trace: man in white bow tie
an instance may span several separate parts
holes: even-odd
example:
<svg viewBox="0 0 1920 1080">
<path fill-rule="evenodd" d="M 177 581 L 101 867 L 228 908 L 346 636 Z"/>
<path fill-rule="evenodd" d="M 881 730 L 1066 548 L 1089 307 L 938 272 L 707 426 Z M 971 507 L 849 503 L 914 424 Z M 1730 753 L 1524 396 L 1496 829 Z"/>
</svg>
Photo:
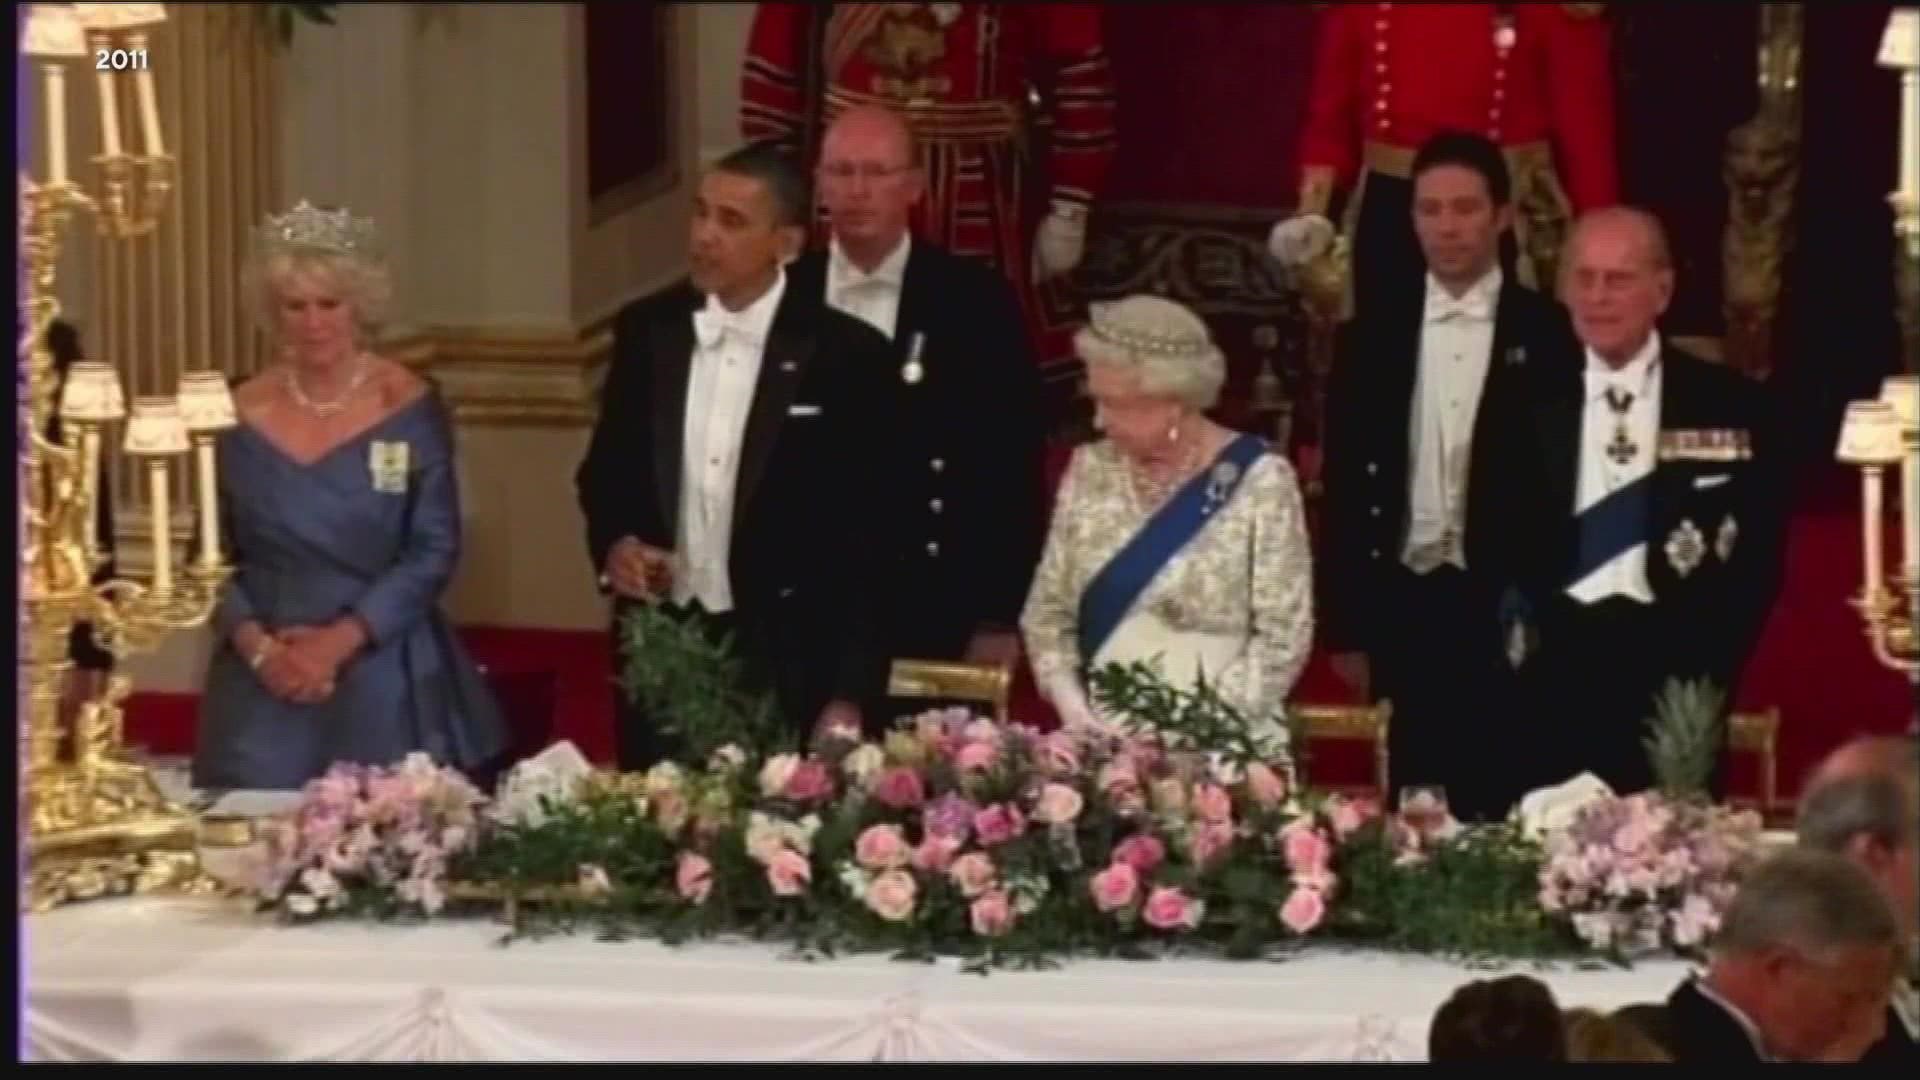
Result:
<svg viewBox="0 0 1920 1080">
<path fill-rule="evenodd" d="M 1526 384 L 1534 370 L 1572 366 L 1575 346 L 1559 306 L 1502 273 L 1498 247 L 1512 220 L 1510 176 L 1499 148 L 1480 135 L 1437 135 L 1419 150 L 1412 168 L 1412 222 L 1427 269 L 1422 282 L 1343 327 L 1329 387 L 1324 534 L 1324 635 L 1338 673 L 1362 695 L 1391 700 L 1389 771 L 1396 791 L 1412 785 L 1444 787 L 1452 812 L 1463 820 L 1501 816 L 1524 789 L 1487 749 L 1511 737 L 1514 670 L 1526 648 L 1526 620 L 1501 608 L 1511 579 L 1505 527 L 1517 495 L 1504 473 L 1515 437 L 1526 421 Z"/>
<path fill-rule="evenodd" d="M 1643 742 L 1660 693 L 1670 680 L 1708 680 L 1724 695 L 1723 710 L 1734 703 L 1740 675 L 1777 593 L 1788 481 L 1777 456 L 1775 409 L 1761 385 L 1736 370 L 1689 355 L 1656 328 L 1674 292 L 1674 271 L 1662 226 L 1651 213 L 1617 206 L 1583 215 L 1568 241 L 1560 286 L 1585 355 L 1579 364 L 1538 382 L 1531 441 L 1514 458 L 1533 478 L 1524 482 L 1538 511 L 1515 531 L 1530 608 L 1537 614 L 1539 648 L 1528 670 L 1540 784 L 1590 770 L 1622 794 L 1648 787 L 1654 778 Z"/>
<path fill-rule="evenodd" d="M 867 569 L 881 527 L 874 495 L 883 486 L 875 465 L 888 346 L 877 330 L 825 306 L 817 293 L 791 288 L 785 266 L 801 249 L 810 201 L 803 172 L 771 144 L 754 144 L 723 157 L 701 178 L 690 229 L 690 281 L 629 305 L 616 318 L 613 354 L 597 423 L 576 480 L 593 568 L 614 602 L 616 665 L 623 662 L 618 620 L 634 604 L 663 604 L 670 612 L 696 614 L 714 634 L 731 633 L 751 678 L 772 690 L 796 736 L 828 727 L 860 728 L 860 707 L 874 671 L 871 582 Z M 644 710 L 621 696 L 617 734 L 621 768 L 637 770 L 678 751 Z"/>
<path fill-rule="evenodd" d="M 1010 666 L 1018 660 L 1017 620 L 1038 558 L 1043 530 L 1043 428 L 1040 381 L 1015 293 L 1004 277 L 980 260 L 957 256 L 909 230 L 913 208 L 925 197 L 923 153 L 903 116 L 882 106 L 850 108 L 835 119 L 823 138 L 816 178 L 831 232 L 825 250 L 813 250 L 789 268 L 794 287 L 823 296 L 827 304 L 864 321 L 892 340 L 892 355 L 882 370 L 888 402 L 883 454 L 889 477 L 888 546 L 883 557 L 879 640 L 884 657 Z M 877 685 L 868 726 L 882 729 L 897 713 L 926 703 L 889 701 Z"/>
</svg>

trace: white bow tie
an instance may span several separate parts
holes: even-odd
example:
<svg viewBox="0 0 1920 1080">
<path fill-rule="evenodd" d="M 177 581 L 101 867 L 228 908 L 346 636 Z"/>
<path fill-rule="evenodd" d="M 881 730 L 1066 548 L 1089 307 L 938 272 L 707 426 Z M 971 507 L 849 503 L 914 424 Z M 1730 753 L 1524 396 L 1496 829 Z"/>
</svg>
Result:
<svg viewBox="0 0 1920 1080">
<path fill-rule="evenodd" d="M 758 344 L 761 339 L 760 333 L 748 324 L 742 314 L 729 312 L 710 299 L 707 306 L 693 314 L 693 325 L 696 336 L 702 347 L 711 349 L 719 346 L 724 337 L 731 335 L 745 344 Z"/>
<path fill-rule="evenodd" d="M 1483 322 L 1492 319 L 1491 305 L 1482 295 L 1473 294 L 1457 299 L 1441 294 L 1429 295 L 1424 316 L 1428 322 L 1444 322 L 1457 318 Z"/>
</svg>

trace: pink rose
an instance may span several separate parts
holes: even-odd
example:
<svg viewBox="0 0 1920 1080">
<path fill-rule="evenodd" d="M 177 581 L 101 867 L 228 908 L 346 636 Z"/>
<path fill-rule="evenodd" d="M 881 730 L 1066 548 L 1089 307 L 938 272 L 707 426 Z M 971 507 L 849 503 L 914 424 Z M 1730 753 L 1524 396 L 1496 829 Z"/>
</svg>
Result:
<svg viewBox="0 0 1920 1080">
<path fill-rule="evenodd" d="M 906 920 L 913 912 L 917 890 L 915 879 L 906 870 L 894 869 L 876 875 L 868 886 L 864 899 L 869 909 L 887 921 L 898 922 Z"/>
<path fill-rule="evenodd" d="M 915 808 L 923 804 L 926 795 L 919 773 L 911 767 L 897 766 L 885 770 L 879 776 L 873 789 L 873 797 L 884 806 L 902 810 Z"/>
<path fill-rule="evenodd" d="M 1368 817 L 1367 804 L 1337 796 L 1332 796 L 1325 805 L 1325 811 L 1336 836 L 1343 840 L 1363 826 Z"/>
<path fill-rule="evenodd" d="M 1048 735 L 1042 740 L 1040 757 L 1044 768 L 1049 775 L 1063 777 L 1077 776 L 1081 768 L 1079 755 L 1072 736 L 1064 732 L 1057 731 Z"/>
<path fill-rule="evenodd" d="M 970 908 L 970 922 L 975 933 L 984 937 L 995 937 L 1003 935 L 1010 929 L 1014 921 L 1014 913 L 1006 892 L 998 889 L 991 889 L 974 900 Z"/>
<path fill-rule="evenodd" d="M 1204 868 L 1227 851 L 1233 841 L 1233 830 L 1230 824 L 1209 823 L 1194 829 L 1190 837 L 1190 856 L 1194 866 Z"/>
<path fill-rule="evenodd" d="M 791 850 L 782 850 L 775 854 L 768 863 L 767 875 L 770 886 L 775 895 L 785 897 L 799 896 L 807 890 L 811 881 L 811 868 L 807 858 Z"/>
<path fill-rule="evenodd" d="M 956 768 L 962 772 L 977 772 L 989 770 L 998 759 L 999 753 L 997 746 L 986 742 L 969 742 L 961 747 L 955 759 Z"/>
<path fill-rule="evenodd" d="M 966 724 L 962 731 L 963 737 L 970 741 L 997 745 L 1003 737 L 1002 729 L 990 719 L 978 718 Z"/>
<path fill-rule="evenodd" d="M 1139 878 L 1134 868 L 1126 863 L 1117 861 L 1090 878 L 1089 887 L 1096 908 L 1105 913 L 1110 913 L 1129 907 L 1136 899 L 1139 887 Z"/>
<path fill-rule="evenodd" d="M 856 840 L 855 859 L 859 865 L 868 869 L 879 870 L 891 869 L 905 865 L 910 858 L 910 850 L 898 825 L 874 825 L 863 831 Z"/>
<path fill-rule="evenodd" d="M 1301 822 L 1297 822 L 1282 831 L 1285 848 L 1285 855 L 1289 868 L 1296 873 L 1307 873 L 1327 868 L 1332 852 L 1331 846 L 1318 830 Z"/>
<path fill-rule="evenodd" d="M 1117 792 L 1137 790 L 1140 782 L 1138 773 L 1130 760 L 1123 758 L 1116 758 L 1101 768 L 1097 776 L 1096 786 L 1111 799 Z"/>
<path fill-rule="evenodd" d="M 1069 824 L 1078 818 L 1084 806 L 1084 800 L 1077 790 L 1064 784 L 1050 782 L 1043 786 L 1034 815 L 1034 819 L 1046 824 L 1059 825 Z"/>
<path fill-rule="evenodd" d="M 785 797 L 796 802 L 806 803 L 825 799 L 833 794 L 833 781 L 826 765 L 817 759 L 810 759 L 800 763 L 787 778 L 783 792 Z"/>
<path fill-rule="evenodd" d="M 1193 794 L 1192 806 L 1195 816 L 1206 822 L 1219 824 L 1231 821 L 1233 808 L 1231 798 L 1225 789 L 1215 783 L 1196 784 Z"/>
<path fill-rule="evenodd" d="M 1112 858 L 1114 862 L 1126 864 L 1142 875 L 1150 873 L 1165 859 L 1165 847 L 1159 839 L 1149 834 L 1138 833 L 1128 837 L 1115 847 Z"/>
<path fill-rule="evenodd" d="M 925 871 L 937 873 L 945 872 L 948 868 L 962 845 L 958 839 L 939 835 L 926 836 L 913 854 L 912 861 L 915 868 Z"/>
<path fill-rule="evenodd" d="M 1249 793 L 1255 802 L 1261 806 L 1270 809 L 1280 805 L 1286 797 L 1288 790 L 1286 782 L 1279 774 L 1265 764 L 1256 762 L 1248 765 L 1246 779 Z"/>
<path fill-rule="evenodd" d="M 1279 911 L 1279 918 L 1286 927 L 1297 934 L 1306 934 L 1319 925 L 1325 914 L 1325 902 L 1320 892 L 1311 888 L 1300 887 L 1294 889 Z"/>
<path fill-rule="evenodd" d="M 992 847 L 1004 843 L 1022 834 L 1025 829 L 1025 821 L 1018 809 L 1008 804 L 1002 803 L 989 806 L 977 812 L 973 820 L 974 830 L 982 846 Z"/>
<path fill-rule="evenodd" d="M 684 899 L 695 905 L 703 904 L 710 893 L 712 885 L 712 867 L 708 859 L 695 852 L 682 852 L 677 862 L 675 879 L 677 892 Z"/>
<path fill-rule="evenodd" d="M 1190 930 L 1197 928 L 1204 913 L 1204 903 L 1189 897 L 1176 887 L 1162 886 L 1152 890 L 1147 899 L 1143 912 L 1143 918 L 1151 926 L 1163 930 L 1185 929 Z"/>
<path fill-rule="evenodd" d="M 992 886 L 997 876 L 997 869 L 989 856 L 981 852 L 972 852 L 961 856 L 953 862 L 948 871 L 949 876 L 964 897 L 971 898 L 979 896 Z"/>
</svg>

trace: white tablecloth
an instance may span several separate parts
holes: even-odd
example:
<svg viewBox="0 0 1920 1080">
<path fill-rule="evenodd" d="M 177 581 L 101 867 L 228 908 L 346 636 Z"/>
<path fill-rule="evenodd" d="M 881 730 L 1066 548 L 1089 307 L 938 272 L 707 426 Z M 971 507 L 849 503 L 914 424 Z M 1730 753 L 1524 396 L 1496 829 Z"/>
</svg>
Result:
<svg viewBox="0 0 1920 1080">
<path fill-rule="evenodd" d="M 1419 1060 L 1431 1014 L 1456 986 L 1485 973 L 1432 960 L 1320 948 L 1281 962 L 1169 961 L 1076 961 L 1054 971 L 965 974 L 954 963 L 907 964 L 876 955 L 809 963 L 786 959 L 776 946 L 703 942 L 675 949 L 652 942 L 606 943 L 585 935 L 500 946 L 503 927 L 477 920 L 391 927 L 356 923 L 289 928 L 211 901 L 135 899 L 83 903 L 24 919 L 29 1060 L 1020 1060 Z M 1661 962 L 1632 969 L 1541 971 L 1565 1006 L 1611 1007 L 1663 997 L 1686 972 L 1683 963 Z"/>
</svg>

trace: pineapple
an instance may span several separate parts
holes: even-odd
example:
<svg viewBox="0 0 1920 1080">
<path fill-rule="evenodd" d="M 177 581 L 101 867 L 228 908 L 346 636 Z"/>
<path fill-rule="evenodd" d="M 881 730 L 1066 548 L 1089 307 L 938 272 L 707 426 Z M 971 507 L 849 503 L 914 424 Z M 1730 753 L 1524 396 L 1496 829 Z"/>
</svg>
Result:
<svg viewBox="0 0 1920 1080">
<path fill-rule="evenodd" d="M 1725 694 L 1709 680 L 1690 681 L 1670 679 L 1655 700 L 1656 715 L 1645 722 L 1649 732 L 1643 741 L 1659 791 L 1673 799 L 1706 798 L 1708 785 L 1722 746 L 1722 710 Z"/>
</svg>

